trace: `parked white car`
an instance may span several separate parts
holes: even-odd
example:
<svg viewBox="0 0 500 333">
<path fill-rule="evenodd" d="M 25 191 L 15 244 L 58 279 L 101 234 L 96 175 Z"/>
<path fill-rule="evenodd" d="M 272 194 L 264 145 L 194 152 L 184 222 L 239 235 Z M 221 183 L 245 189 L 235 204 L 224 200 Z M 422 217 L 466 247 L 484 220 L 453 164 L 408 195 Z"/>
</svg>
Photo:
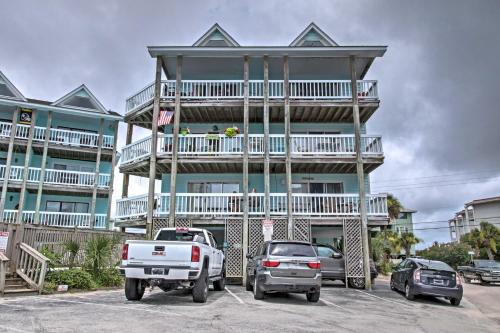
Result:
<svg viewBox="0 0 500 333">
<path fill-rule="evenodd" d="M 206 302 L 208 294 L 209 283 L 213 282 L 214 289 L 218 291 L 225 290 L 225 260 L 223 252 L 217 249 L 217 244 L 212 234 L 205 229 L 189 228 L 162 228 L 156 235 L 155 239 L 151 241 L 135 240 L 128 240 L 123 247 L 121 267 L 124 271 L 126 279 L 125 288 L 125 295 L 128 300 L 141 300 L 146 287 L 153 287 L 157 286 L 164 291 L 191 288 L 194 302 Z"/>
</svg>

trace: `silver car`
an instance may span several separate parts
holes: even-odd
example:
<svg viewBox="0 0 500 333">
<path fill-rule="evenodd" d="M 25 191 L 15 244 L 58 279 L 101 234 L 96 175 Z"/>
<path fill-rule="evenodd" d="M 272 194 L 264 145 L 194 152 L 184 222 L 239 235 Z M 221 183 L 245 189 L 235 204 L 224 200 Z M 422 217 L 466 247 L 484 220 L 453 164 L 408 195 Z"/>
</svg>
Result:
<svg viewBox="0 0 500 333">
<path fill-rule="evenodd" d="M 298 241 L 274 241 L 264 242 L 257 250 L 255 255 L 247 254 L 248 263 L 246 274 L 246 291 L 253 291 L 255 299 L 263 299 L 265 294 L 269 292 L 277 292 L 306 293 L 308 302 L 317 302 L 320 296 L 321 280 L 321 264 L 311 243 Z"/>
</svg>

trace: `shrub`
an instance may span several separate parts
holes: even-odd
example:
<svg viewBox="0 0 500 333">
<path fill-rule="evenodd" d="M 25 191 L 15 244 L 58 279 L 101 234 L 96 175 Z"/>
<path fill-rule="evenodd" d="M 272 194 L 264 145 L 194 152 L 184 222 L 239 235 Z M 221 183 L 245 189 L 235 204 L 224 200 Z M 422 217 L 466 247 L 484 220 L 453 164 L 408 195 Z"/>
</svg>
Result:
<svg viewBox="0 0 500 333">
<path fill-rule="evenodd" d="M 96 282 L 101 286 L 108 287 L 119 287 L 123 285 L 123 278 L 120 273 L 120 271 L 116 268 L 104 268 L 99 274 L 96 278 Z"/>
<path fill-rule="evenodd" d="M 64 247 L 65 249 L 69 254 L 69 261 L 68 265 L 70 269 L 74 267 L 76 257 L 80 249 L 80 244 L 77 242 L 73 240 L 69 240 L 64 243 Z"/>
<path fill-rule="evenodd" d="M 430 247 L 420 251 L 417 251 L 417 255 L 430 260 L 435 260 L 442 261 L 453 267 L 455 269 L 459 266 L 463 265 L 467 265 L 470 261 L 470 256 L 467 251 L 470 251 L 470 247 L 466 244 L 460 243 L 447 243 L 439 244 L 435 243 Z"/>
<path fill-rule="evenodd" d="M 50 260 L 49 265 L 48 263 L 49 268 L 61 267 L 62 265 L 62 257 L 61 255 L 56 253 L 51 250 L 46 246 L 44 246 L 41 250 L 40 252 L 46 257 Z"/>
<path fill-rule="evenodd" d="M 84 266 L 96 279 L 105 268 L 112 266 L 111 262 L 113 254 L 113 250 L 117 243 L 121 240 L 117 237 L 110 237 L 102 235 L 98 235 L 93 237 L 87 242 L 85 250 L 85 254 L 86 254 Z"/>
<path fill-rule="evenodd" d="M 69 288 L 87 290 L 92 289 L 96 289 L 97 286 L 93 279 L 91 274 L 81 269 L 73 268 L 72 269 L 52 271 L 47 274 L 46 282 L 55 284 L 56 285 L 68 285 Z"/>
<path fill-rule="evenodd" d="M 43 287 L 42 293 L 45 294 L 51 294 L 56 290 L 57 286 L 57 284 L 53 282 L 45 281 Z"/>
<path fill-rule="evenodd" d="M 383 260 L 376 263 L 376 267 L 378 272 L 384 275 L 387 275 L 392 272 L 394 268 L 394 264 L 388 260 Z"/>
</svg>

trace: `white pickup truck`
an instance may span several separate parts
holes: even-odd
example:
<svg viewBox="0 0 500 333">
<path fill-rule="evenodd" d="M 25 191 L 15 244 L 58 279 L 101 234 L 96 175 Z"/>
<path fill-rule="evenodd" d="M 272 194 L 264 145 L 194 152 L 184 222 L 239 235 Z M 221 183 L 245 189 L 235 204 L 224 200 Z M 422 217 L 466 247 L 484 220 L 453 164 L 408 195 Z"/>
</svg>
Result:
<svg viewBox="0 0 500 333">
<path fill-rule="evenodd" d="M 212 280 L 215 290 L 220 291 L 225 289 L 225 260 L 223 252 L 217 249 L 217 244 L 212 234 L 205 229 L 189 228 L 162 228 L 156 235 L 155 240 L 148 241 L 136 240 L 128 240 L 123 247 L 121 267 L 125 274 L 126 279 L 125 288 L 125 295 L 128 300 L 141 300 L 146 287 L 153 287 L 157 286 L 164 291 L 191 288 L 194 302 L 205 303 L 208 295 L 209 284 Z"/>
</svg>

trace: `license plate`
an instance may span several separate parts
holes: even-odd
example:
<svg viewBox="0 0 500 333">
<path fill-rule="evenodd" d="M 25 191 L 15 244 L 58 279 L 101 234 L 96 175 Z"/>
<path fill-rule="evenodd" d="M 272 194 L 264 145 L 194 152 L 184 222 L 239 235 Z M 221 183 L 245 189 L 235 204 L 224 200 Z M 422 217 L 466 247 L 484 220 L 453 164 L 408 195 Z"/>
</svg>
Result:
<svg viewBox="0 0 500 333">
<path fill-rule="evenodd" d="M 444 285 L 444 281 L 441 279 L 434 279 L 434 284 L 440 285 Z"/>
<path fill-rule="evenodd" d="M 151 273 L 153 275 L 168 275 L 168 269 L 162 268 L 152 268 Z"/>
</svg>

